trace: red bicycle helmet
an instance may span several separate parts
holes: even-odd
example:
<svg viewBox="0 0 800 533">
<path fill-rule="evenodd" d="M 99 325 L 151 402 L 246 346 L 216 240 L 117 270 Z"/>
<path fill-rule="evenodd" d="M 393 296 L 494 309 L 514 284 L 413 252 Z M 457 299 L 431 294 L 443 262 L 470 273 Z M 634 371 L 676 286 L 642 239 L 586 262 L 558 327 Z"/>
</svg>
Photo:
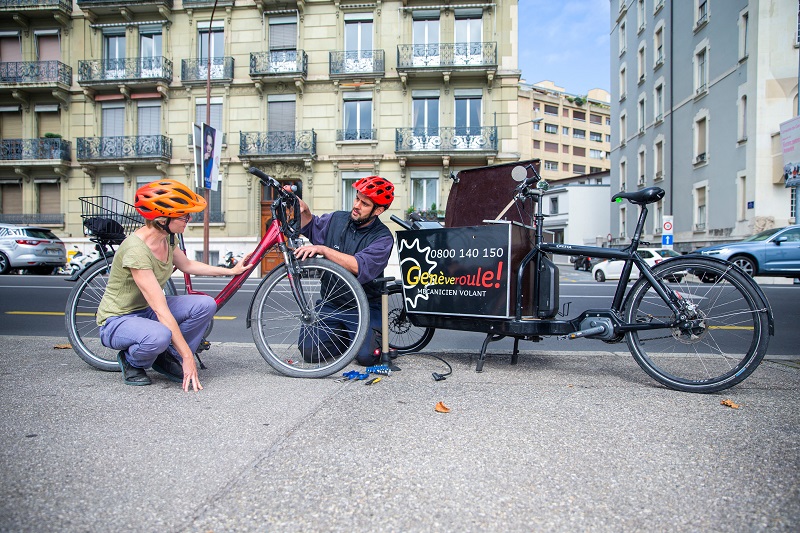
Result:
<svg viewBox="0 0 800 533">
<path fill-rule="evenodd" d="M 152 220 L 159 217 L 177 218 L 187 214 L 204 210 L 206 206 L 206 201 L 184 184 L 172 179 L 164 179 L 149 183 L 139 188 L 136 193 L 134 206 L 145 219 Z"/>
<path fill-rule="evenodd" d="M 388 209 L 393 201 L 394 197 L 394 187 L 391 182 L 379 176 L 369 176 L 356 181 L 353 186 L 357 191 L 365 195 L 377 205 Z"/>
</svg>

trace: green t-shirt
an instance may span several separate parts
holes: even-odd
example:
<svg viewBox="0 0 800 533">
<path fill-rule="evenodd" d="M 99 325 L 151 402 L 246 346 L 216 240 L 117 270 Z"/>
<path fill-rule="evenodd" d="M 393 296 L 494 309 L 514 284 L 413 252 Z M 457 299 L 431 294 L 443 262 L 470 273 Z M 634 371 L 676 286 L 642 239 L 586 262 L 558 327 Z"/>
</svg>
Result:
<svg viewBox="0 0 800 533">
<path fill-rule="evenodd" d="M 168 246 L 168 256 L 165 262 L 158 260 L 147 245 L 137 235 L 133 234 L 126 238 L 116 251 L 112 264 L 106 289 L 99 306 L 96 319 L 98 325 L 103 325 L 108 317 L 125 315 L 147 308 L 148 304 L 141 291 L 136 284 L 129 269 L 149 270 L 153 271 L 161 287 L 165 286 L 173 271 L 173 248 Z"/>
</svg>

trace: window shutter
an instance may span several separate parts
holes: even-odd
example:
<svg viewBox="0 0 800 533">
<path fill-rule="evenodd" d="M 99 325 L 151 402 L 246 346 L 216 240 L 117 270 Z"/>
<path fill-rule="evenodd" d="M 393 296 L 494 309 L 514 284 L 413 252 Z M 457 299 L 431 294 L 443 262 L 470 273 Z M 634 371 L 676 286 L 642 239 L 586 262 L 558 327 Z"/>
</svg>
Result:
<svg viewBox="0 0 800 533">
<path fill-rule="evenodd" d="M 45 133 L 60 133 L 61 126 L 60 123 L 60 116 L 58 112 L 38 112 L 36 114 L 38 125 L 38 133 L 39 137 L 43 137 Z"/>
<path fill-rule="evenodd" d="M 38 48 L 37 52 L 39 61 L 61 61 L 60 39 L 59 35 L 37 35 L 36 40 Z"/>
<path fill-rule="evenodd" d="M 121 103 L 113 106 L 104 106 L 102 109 L 102 137 L 116 137 L 124 135 L 124 108 Z"/>
<path fill-rule="evenodd" d="M 295 111 L 296 103 L 293 101 L 289 102 L 268 102 L 268 131 L 272 132 L 287 131 L 295 131 Z"/>
<path fill-rule="evenodd" d="M 18 35 L 13 37 L 0 37 L 0 61 L 5 62 L 17 62 L 22 61 L 21 43 Z"/>
<path fill-rule="evenodd" d="M 0 185 L 0 195 L 2 198 L 2 214 L 18 214 L 21 212 L 22 200 L 22 189 L 21 184 L 14 183 L 12 184 L 8 184 Z"/>
<path fill-rule="evenodd" d="M 139 104 L 138 111 L 138 134 L 142 136 L 160 135 L 160 118 L 161 113 L 160 102 L 156 102 L 156 106 L 149 102 L 145 103 L 143 102 Z"/>
<path fill-rule="evenodd" d="M 0 137 L 3 139 L 18 139 L 22 137 L 22 119 L 20 111 L 16 112 L 6 112 L 0 113 Z"/>
<path fill-rule="evenodd" d="M 297 27 L 296 23 L 288 24 L 273 24 L 271 23 L 269 27 L 269 46 L 270 50 L 292 50 L 296 49 Z"/>
<path fill-rule="evenodd" d="M 60 191 L 59 184 L 55 183 L 39 183 L 38 188 L 39 214 L 56 214 L 60 213 Z"/>
</svg>

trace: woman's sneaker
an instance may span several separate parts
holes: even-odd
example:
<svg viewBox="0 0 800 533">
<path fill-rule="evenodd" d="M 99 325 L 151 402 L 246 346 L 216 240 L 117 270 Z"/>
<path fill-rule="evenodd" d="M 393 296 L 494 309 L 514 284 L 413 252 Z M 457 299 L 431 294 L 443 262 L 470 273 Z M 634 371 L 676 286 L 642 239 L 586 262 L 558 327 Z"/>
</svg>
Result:
<svg viewBox="0 0 800 533">
<path fill-rule="evenodd" d="M 183 383 L 183 374 L 182 365 L 167 351 L 163 351 L 152 364 L 152 368 L 166 377 L 171 381 L 178 383 Z"/>
<path fill-rule="evenodd" d="M 152 384 L 151 380 L 147 375 L 144 369 L 132 366 L 127 360 L 125 355 L 125 351 L 119 351 L 117 359 L 122 372 L 123 380 L 125 384 L 135 386 L 143 386 Z"/>
</svg>

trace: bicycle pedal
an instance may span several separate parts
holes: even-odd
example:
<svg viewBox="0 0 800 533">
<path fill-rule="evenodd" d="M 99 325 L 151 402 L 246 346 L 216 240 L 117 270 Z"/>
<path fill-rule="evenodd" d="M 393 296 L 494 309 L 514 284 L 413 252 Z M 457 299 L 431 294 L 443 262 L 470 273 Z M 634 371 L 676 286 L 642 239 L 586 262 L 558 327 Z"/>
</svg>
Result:
<svg viewBox="0 0 800 533">
<path fill-rule="evenodd" d="M 211 346 L 211 342 L 205 340 L 200 343 L 200 344 L 197 349 L 197 353 L 204 351 L 209 350 Z"/>
</svg>

